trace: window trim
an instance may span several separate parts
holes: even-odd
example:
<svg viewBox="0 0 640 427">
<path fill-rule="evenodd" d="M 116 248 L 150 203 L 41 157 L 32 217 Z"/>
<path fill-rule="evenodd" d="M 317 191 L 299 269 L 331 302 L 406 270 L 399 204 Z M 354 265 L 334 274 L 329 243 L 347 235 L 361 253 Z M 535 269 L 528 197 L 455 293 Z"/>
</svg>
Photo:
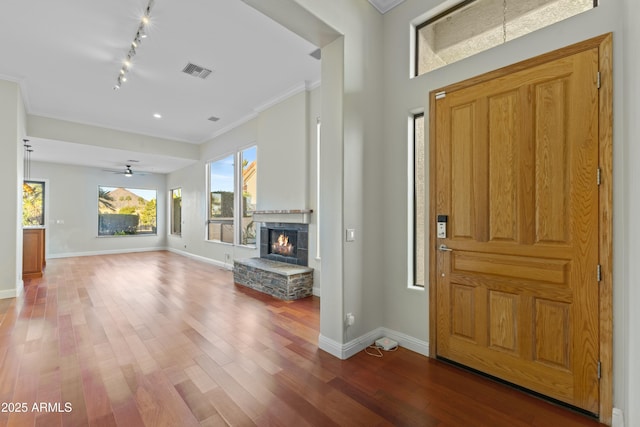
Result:
<svg viewBox="0 0 640 427">
<path fill-rule="evenodd" d="M 42 179 L 30 178 L 28 179 L 23 179 L 23 184 L 30 182 L 37 183 L 41 183 L 43 187 L 42 202 L 42 209 L 43 213 L 42 218 L 43 223 L 39 225 L 27 225 L 21 224 L 23 229 L 40 228 L 46 228 L 46 224 L 48 223 L 48 214 L 49 208 L 48 204 L 49 202 L 48 198 L 49 188 L 49 183 L 48 179 Z M 21 204 L 21 210 L 24 203 L 24 195 Z M 21 221 L 22 224 L 22 218 Z"/>
<path fill-rule="evenodd" d="M 244 190 L 243 171 L 244 165 L 243 167 L 244 158 L 243 153 L 255 147 L 256 165 L 256 170 L 258 166 L 258 145 L 254 143 L 239 148 L 236 154 L 238 159 L 238 165 L 240 165 L 237 172 L 238 186 L 237 184 L 238 192 L 238 205 L 237 210 L 238 214 L 239 226 L 237 232 L 237 246 L 254 249 L 259 247 L 258 238 L 259 230 L 254 221 L 254 226 L 256 229 L 255 244 L 242 244 L 243 236 L 242 237 L 243 229 L 242 224 L 243 216 Z M 251 214 L 252 222 L 253 220 L 253 214 Z M 256 190 L 256 196 L 258 195 Z"/>
<path fill-rule="evenodd" d="M 256 161 L 258 164 L 258 144 L 254 142 L 238 147 L 232 152 L 226 152 L 207 161 L 206 162 L 206 195 L 207 199 L 206 206 L 207 211 L 206 214 L 204 236 L 205 241 L 209 243 L 213 243 L 236 246 L 245 248 L 256 249 L 259 243 L 256 239 L 256 244 L 242 244 L 242 208 L 243 198 L 242 189 L 243 185 L 242 178 L 242 164 L 243 158 L 242 153 L 247 150 L 255 147 L 256 151 Z M 233 242 L 225 242 L 221 240 L 215 240 L 209 239 L 209 224 L 217 222 L 211 218 L 211 164 L 229 157 L 233 157 L 233 170 L 234 198 L 233 205 L 234 211 L 233 222 L 234 226 L 233 237 Z"/>
<path fill-rule="evenodd" d="M 159 192 L 157 188 L 147 188 L 131 186 L 118 186 L 102 185 L 98 184 L 96 196 L 96 221 L 95 225 L 96 229 L 96 238 L 102 239 L 105 238 L 115 238 L 138 237 L 153 237 L 160 236 L 162 232 L 158 233 L 158 204 Z M 139 190 L 154 191 L 155 193 L 156 208 L 155 219 L 155 232 L 151 233 L 146 233 L 138 234 L 140 233 L 130 234 L 116 234 L 112 235 L 106 234 L 100 234 L 100 208 L 99 204 L 100 196 L 100 188 L 111 188 L 116 189 L 121 188 L 127 190 Z"/>
<path fill-rule="evenodd" d="M 420 30 L 430 24 L 441 19 L 446 16 L 455 12 L 459 9 L 479 0 L 462 0 L 450 6 L 447 5 L 456 0 L 448 0 L 417 18 L 412 21 L 411 27 L 413 27 L 411 45 L 410 47 L 413 51 L 413 55 L 409 56 L 413 59 L 413 67 L 408 67 L 413 69 L 413 74 L 409 77 L 413 78 L 418 77 L 423 74 L 427 74 L 433 70 L 427 71 L 421 74 L 419 72 L 419 67 L 420 59 L 419 50 Z M 598 8 L 600 0 L 593 0 L 593 8 Z"/>
<path fill-rule="evenodd" d="M 414 37 L 415 41 L 414 52 L 414 77 L 417 77 L 421 75 L 419 72 L 419 48 L 420 30 L 426 26 L 436 21 L 477 0 L 462 0 L 462 1 L 440 12 L 438 12 L 434 15 L 428 18 L 423 22 L 414 26 Z"/>
<path fill-rule="evenodd" d="M 318 115 L 316 118 L 316 181 L 316 209 L 315 207 L 316 237 L 316 260 L 321 261 L 321 227 L 320 216 L 321 212 L 320 205 L 321 175 L 321 130 L 322 124 L 321 119 Z"/>
<path fill-rule="evenodd" d="M 236 166 L 238 162 L 236 153 L 229 153 L 227 152 L 216 157 L 206 162 L 206 186 L 207 210 L 206 214 L 205 239 L 206 242 L 228 245 L 236 245 L 236 228 L 235 224 L 237 208 L 236 205 Z M 233 240 L 231 243 L 220 240 L 214 240 L 209 238 L 209 225 L 217 221 L 211 218 L 211 195 L 212 191 L 211 186 L 211 164 L 232 156 L 233 160 L 233 167 L 234 199 L 234 229 Z"/>
<path fill-rule="evenodd" d="M 178 186 L 170 189 L 169 192 L 169 216 L 170 220 L 168 221 L 169 227 L 169 235 L 172 236 L 181 237 L 182 235 L 182 187 Z M 174 229 L 174 209 L 173 196 L 175 190 L 180 190 L 180 201 L 181 199 L 180 208 L 180 232 L 175 234 Z"/>
<path fill-rule="evenodd" d="M 422 284 L 416 284 L 417 268 L 417 241 L 416 234 L 417 228 L 416 201 L 416 148 L 417 144 L 416 131 L 416 120 L 421 117 L 426 120 L 424 110 L 420 109 L 410 113 L 408 120 L 408 147 L 407 151 L 408 157 L 408 181 L 407 204 L 408 244 L 407 252 L 408 256 L 407 271 L 408 280 L 407 281 L 409 289 L 419 290 L 423 291 L 427 288 L 426 283 Z M 425 257 L 422 261 L 426 267 L 426 252 Z M 426 244 L 427 238 L 426 233 L 423 239 Z M 428 213 L 425 205 L 425 218 Z M 426 133 L 426 125 L 422 131 Z M 425 283 L 427 276 L 425 271 Z"/>
</svg>

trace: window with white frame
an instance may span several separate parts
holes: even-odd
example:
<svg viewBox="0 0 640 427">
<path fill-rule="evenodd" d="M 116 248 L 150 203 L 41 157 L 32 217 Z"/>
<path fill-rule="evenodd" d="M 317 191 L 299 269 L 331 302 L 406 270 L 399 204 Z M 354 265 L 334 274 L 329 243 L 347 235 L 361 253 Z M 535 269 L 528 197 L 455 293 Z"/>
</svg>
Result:
<svg viewBox="0 0 640 427">
<path fill-rule="evenodd" d="M 427 212 L 426 189 L 426 172 L 425 127 L 425 118 L 423 113 L 413 115 L 412 125 L 412 136 L 410 139 L 411 155 L 413 174 L 413 196 L 410 200 L 412 217 L 412 246 L 412 253 L 410 259 L 413 275 L 410 281 L 410 285 L 420 287 L 425 287 L 426 243 L 426 216 Z"/>
<path fill-rule="evenodd" d="M 320 197 L 321 177 L 320 173 L 321 163 L 321 159 L 320 155 L 321 149 L 321 121 L 320 117 L 317 117 L 316 122 L 316 211 L 315 215 L 316 225 L 316 258 L 320 260 Z"/>
<path fill-rule="evenodd" d="M 41 181 L 25 180 L 23 183 L 23 202 L 22 204 L 23 210 L 22 226 L 26 227 L 37 227 L 45 225 L 45 182 Z"/>
<path fill-rule="evenodd" d="M 182 213 L 182 201 L 181 188 L 177 188 L 170 191 L 170 209 L 171 225 L 171 229 L 170 233 L 173 235 L 181 235 Z"/>
<path fill-rule="evenodd" d="M 589 10 L 597 6 L 598 0 L 461 0 L 452 6 L 440 13 L 437 13 L 415 28 L 415 75 L 417 76 L 455 62 L 496 46 Z"/>
<path fill-rule="evenodd" d="M 98 236 L 141 236 L 157 234 L 157 190 L 149 189 L 98 186 Z"/>
<path fill-rule="evenodd" d="M 257 147 L 253 146 L 208 163 L 208 217 L 207 240 L 232 244 L 254 246 L 256 245 L 256 228 L 253 217 L 257 202 Z"/>
</svg>

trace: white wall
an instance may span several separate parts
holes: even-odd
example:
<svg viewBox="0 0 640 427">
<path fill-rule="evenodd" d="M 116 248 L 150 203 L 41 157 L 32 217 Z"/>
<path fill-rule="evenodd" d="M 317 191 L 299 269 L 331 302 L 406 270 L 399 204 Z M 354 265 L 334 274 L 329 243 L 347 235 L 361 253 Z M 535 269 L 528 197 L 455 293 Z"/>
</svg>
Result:
<svg viewBox="0 0 640 427">
<path fill-rule="evenodd" d="M 74 122 L 67 121 L 39 116 L 29 115 L 27 124 L 28 135 L 46 139 L 125 150 L 194 160 L 198 159 L 199 149 L 198 144 L 193 144 L 155 137 L 127 132 Z"/>
<path fill-rule="evenodd" d="M 281 1 L 264 1 L 244 0 L 257 6 L 261 11 L 312 42 L 320 42 L 322 49 L 322 76 L 321 201 L 320 211 L 322 274 L 321 334 L 320 347 L 341 357 L 350 355 L 361 343 L 344 344 L 383 325 L 382 276 L 384 269 L 381 246 L 382 215 L 381 170 L 384 166 L 382 129 L 383 87 L 382 16 L 365 0 L 332 0 L 319 2 L 314 0 L 290 0 L 285 9 L 296 11 L 290 15 L 284 14 Z M 343 320 L 348 311 L 355 315 L 355 324 L 347 330 Z M 345 242 L 345 229 L 355 229 L 355 242 Z M 308 13 L 299 13 L 301 7 Z"/>
<path fill-rule="evenodd" d="M 22 239 L 21 218 L 23 159 L 23 145 L 25 114 L 19 87 L 16 83 L 0 80 L 0 147 L 2 147 L 2 156 L 0 156 L 0 180 L 2 192 L 5 196 L 2 209 L 0 209 L 0 298 L 8 298 L 18 296 L 22 291 Z"/>
<path fill-rule="evenodd" d="M 322 100 L 320 87 L 309 92 L 308 101 L 308 108 L 307 127 L 309 147 L 308 148 L 308 167 L 307 171 L 308 193 L 308 200 L 307 205 L 313 212 L 309 226 L 309 266 L 314 269 L 314 294 L 319 296 L 322 281 L 321 274 L 321 269 L 322 263 L 318 249 L 319 224 L 318 207 L 318 180 L 317 182 L 318 173 L 317 162 L 318 158 L 317 153 L 319 142 L 317 136 L 317 121 L 321 116 Z"/>
<path fill-rule="evenodd" d="M 182 188 L 182 236 L 168 236 L 168 246 L 171 250 L 203 260 L 228 267 L 232 267 L 233 259 L 251 257 L 260 255 L 258 249 L 238 246 L 206 240 L 207 201 L 206 188 L 207 177 L 206 172 L 206 163 L 233 154 L 236 150 L 257 144 L 257 119 L 252 119 L 221 135 L 203 144 L 200 148 L 199 161 L 193 165 L 167 175 L 167 189 Z M 260 147 L 258 147 L 258 181 L 260 178 Z"/>
<path fill-rule="evenodd" d="M 309 149 L 307 128 L 308 118 L 308 92 L 304 91 L 275 105 L 259 114 L 257 130 L 259 139 L 258 154 L 259 158 L 258 169 L 258 193 L 257 210 L 304 209 L 308 208 L 308 173 Z"/>
<path fill-rule="evenodd" d="M 15 241 L 16 245 L 15 257 L 16 273 L 16 283 L 15 292 L 16 296 L 22 295 L 24 291 L 24 284 L 22 279 L 23 259 L 23 248 L 22 211 L 23 192 L 24 170 L 24 161 L 25 157 L 24 146 L 25 143 L 27 115 L 20 88 L 18 89 L 17 110 L 17 126 L 18 134 L 17 149 L 14 157 L 16 161 L 17 168 L 16 173 L 17 184 L 16 195 L 16 206 L 12 206 L 16 213 L 17 222 L 15 231 L 16 237 Z"/>
<path fill-rule="evenodd" d="M 617 50 L 614 65 L 622 69 L 623 77 L 622 82 L 613 85 L 617 88 L 616 95 L 623 99 L 623 112 L 614 110 L 614 122 L 619 124 L 616 129 L 622 128 L 621 132 L 614 133 L 614 168 L 616 172 L 614 184 L 614 206 L 615 210 L 614 235 L 616 242 L 614 250 L 614 266 L 616 270 L 614 278 L 614 401 L 616 406 L 624 409 L 626 427 L 640 425 L 640 372 L 640 335 L 637 330 L 640 320 L 640 262 L 640 225 L 638 221 L 640 217 L 640 173 L 638 166 L 640 162 L 640 96 L 640 53 L 637 47 L 637 42 L 640 38 L 640 30 L 637 19 L 640 15 L 640 3 L 636 0 L 623 0 L 620 20 L 622 24 L 622 47 Z"/>
<path fill-rule="evenodd" d="M 95 168 L 40 162 L 32 162 L 31 171 L 31 180 L 47 179 L 48 203 L 45 207 L 48 218 L 46 237 L 48 258 L 91 255 L 162 249 L 166 247 L 166 212 L 167 194 L 165 174 L 136 175 L 127 177 Z M 123 187 L 157 190 L 157 228 L 158 232 L 156 236 L 141 236 L 98 237 L 98 186 Z"/>
<path fill-rule="evenodd" d="M 207 219 L 206 170 L 207 163 L 253 145 L 257 145 L 257 168 L 258 184 L 257 210 L 280 209 L 313 209 L 309 196 L 310 181 L 309 169 L 310 153 L 309 125 L 311 105 L 316 105 L 316 114 L 319 103 L 318 96 L 303 90 L 258 113 L 256 117 L 201 145 L 200 159 L 196 164 L 167 175 L 167 191 L 178 187 L 182 189 L 182 236 L 168 236 L 168 247 L 173 251 L 231 268 L 235 259 L 259 256 L 259 249 L 206 240 L 205 223 Z M 315 252 L 310 251 L 309 266 L 316 268 Z M 310 228 L 315 226 L 315 220 L 312 214 Z"/>
</svg>

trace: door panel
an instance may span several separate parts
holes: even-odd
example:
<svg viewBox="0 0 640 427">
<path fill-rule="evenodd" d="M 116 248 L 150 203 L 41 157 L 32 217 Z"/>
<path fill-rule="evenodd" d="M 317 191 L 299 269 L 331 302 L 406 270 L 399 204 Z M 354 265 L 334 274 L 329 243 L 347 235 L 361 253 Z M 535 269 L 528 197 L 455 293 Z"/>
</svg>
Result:
<svg viewBox="0 0 640 427">
<path fill-rule="evenodd" d="M 436 354 L 594 413 L 598 412 L 598 287 L 596 275 L 598 260 L 598 190 L 596 178 L 598 163 L 598 49 L 595 48 L 448 93 L 435 104 L 436 165 L 434 195 L 438 214 L 449 215 L 449 236 L 436 242 L 454 250 L 437 252 L 436 297 Z"/>
</svg>

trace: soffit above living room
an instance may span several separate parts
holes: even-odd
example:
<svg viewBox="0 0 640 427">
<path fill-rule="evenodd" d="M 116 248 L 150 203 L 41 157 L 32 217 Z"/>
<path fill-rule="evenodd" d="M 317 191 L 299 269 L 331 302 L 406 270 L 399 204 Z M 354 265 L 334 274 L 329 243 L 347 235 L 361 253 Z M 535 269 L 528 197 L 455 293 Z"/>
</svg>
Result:
<svg viewBox="0 0 640 427">
<path fill-rule="evenodd" d="M 9 0 L 3 3 L 0 19 L 0 50 L 3 56 L 0 66 L 0 78 L 19 82 L 28 114 L 64 120 L 191 143 L 201 143 L 255 115 L 261 108 L 283 97 L 317 84 L 320 78 L 320 61 L 310 56 L 316 47 L 241 1 L 155 0 L 152 5 L 147 36 L 138 47 L 125 83 L 116 91 L 114 85 L 135 36 L 148 0 L 113 0 L 106 2 L 90 2 L 83 0 L 64 0 L 53 2 L 26 0 Z M 212 73 L 204 80 L 182 72 L 188 63 L 211 69 Z M 154 117 L 154 112 L 163 115 L 160 119 Z M 220 120 L 209 120 L 213 115 Z"/>
</svg>

